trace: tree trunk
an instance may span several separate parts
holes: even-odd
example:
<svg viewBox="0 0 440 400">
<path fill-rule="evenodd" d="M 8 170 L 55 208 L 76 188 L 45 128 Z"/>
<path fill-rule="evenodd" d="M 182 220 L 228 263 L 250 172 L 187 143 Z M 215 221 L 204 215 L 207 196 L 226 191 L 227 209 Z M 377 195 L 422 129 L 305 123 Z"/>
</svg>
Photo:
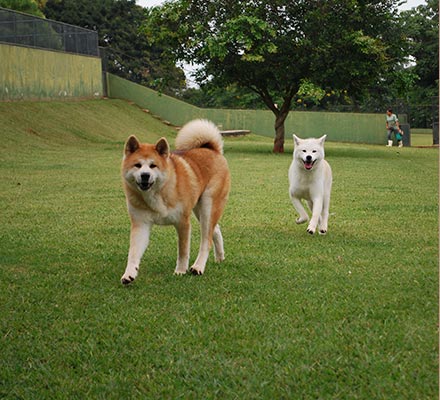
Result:
<svg viewBox="0 0 440 400">
<path fill-rule="evenodd" d="M 253 90 L 258 94 L 259 94 L 264 102 L 268 107 L 275 115 L 275 135 L 273 151 L 275 153 L 284 153 L 284 145 L 285 131 L 284 124 L 287 117 L 289 113 L 292 99 L 297 90 L 296 86 L 293 85 L 287 89 L 287 95 L 283 99 L 283 103 L 280 109 L 274 102 L 272 97 L 266 87 L 260 90 L 260 89 L 250 86 L 248 87 Z"/>
<path fill-rule="evenodd" d="M 275 125 L 275 135 L 273 151 L 275 153 L 284 153 L 285 130 L 284 123 L 288 115 L 288 112 L 280 112 L 276 114 Z"/>
</svg>

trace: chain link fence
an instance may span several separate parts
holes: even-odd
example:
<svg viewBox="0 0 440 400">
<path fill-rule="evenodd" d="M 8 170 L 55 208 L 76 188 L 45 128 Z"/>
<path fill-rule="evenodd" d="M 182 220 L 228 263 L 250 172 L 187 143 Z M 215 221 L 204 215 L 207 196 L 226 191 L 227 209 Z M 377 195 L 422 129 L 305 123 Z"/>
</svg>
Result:
<svg viewBox="0 0 440 400">
<path fill-rule="evenodd" d="M 23 46 L 46 49 L 90 56 L 99 56 L 98 45 L 98 36 L 97 32 L 71 25 L 29 15 L 6 9 L 0 7 L 0 42 Z"/>
</svg>

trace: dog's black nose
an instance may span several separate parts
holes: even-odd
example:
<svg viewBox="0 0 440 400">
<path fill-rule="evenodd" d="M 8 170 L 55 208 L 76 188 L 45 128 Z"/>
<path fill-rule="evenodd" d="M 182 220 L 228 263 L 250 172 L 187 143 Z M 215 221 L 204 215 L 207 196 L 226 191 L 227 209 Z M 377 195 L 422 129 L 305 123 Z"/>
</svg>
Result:
<svg viewBox="0 0 440 400">
<path fill-rule="evenodd" d="M 142 173 L 141 176 L 141 181 L 144 182 L 148 182 L 150 177 L 150 174 L 148 173 Z"/>
<path fill-rule="evenodd" d="M 307 155 L 306 157 L 306 161 L 310 162 L 311 160 L 312 162 L 312 156 L 311 155 Z"/>
</svg>

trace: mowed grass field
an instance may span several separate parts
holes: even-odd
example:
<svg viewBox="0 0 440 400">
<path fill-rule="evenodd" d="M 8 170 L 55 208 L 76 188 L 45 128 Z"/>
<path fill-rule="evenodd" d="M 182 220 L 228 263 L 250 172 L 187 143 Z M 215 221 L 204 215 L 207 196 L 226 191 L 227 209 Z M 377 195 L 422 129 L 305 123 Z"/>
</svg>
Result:
<svg viewBox="0 0 440 400">
<path fill-rule="evenodd" d="M 0 103 L 0 219 L 0 398 L 13 399 L 438 399 L 438 149 L 387 148 L 379 146 L 326 143 L 326 151 L 334 176 L 329 233 L 324 236 L 306 234 L 306 225 L 295 225 L 296 214 L 289 201 L 287 176 L 293 145 L 287 136 L 285 155 L 271 154 L 272 140 L 251 135 L 225 139 L 225 152 L 232 174 L 232 192 L 221 224 L 225 242 L 226 261 L 217 266 L 210 257 L 204 276 L 174 276 L 177 238 L 173 227 L 155 227 L 136 282 L 127 288 L 120 284 L 128 251 L 129 223 L 119 175 L 124 140 L 132 133 L 144 141 L 154 141 L 165 135 L 173 145 L 176 132 L 134 106 L 117 99 L 79 102 L 27 103 Z M 191 262 L 198 252 L 198 225 L 194 220 Z"/>
</svg>

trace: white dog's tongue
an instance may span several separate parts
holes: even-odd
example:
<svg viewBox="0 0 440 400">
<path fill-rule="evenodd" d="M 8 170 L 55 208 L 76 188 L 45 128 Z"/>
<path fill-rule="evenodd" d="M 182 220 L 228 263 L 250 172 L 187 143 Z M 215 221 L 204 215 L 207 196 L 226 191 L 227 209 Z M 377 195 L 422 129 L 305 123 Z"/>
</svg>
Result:
<svg viewBox="0 0 440 400">
<path fill-rule="evenodd" d="M 313 165 L 313 163 L 309 163 L 305 162 L 304 165 L 307 170 L 308 170 L 312 169 Z"/>
</svg>

